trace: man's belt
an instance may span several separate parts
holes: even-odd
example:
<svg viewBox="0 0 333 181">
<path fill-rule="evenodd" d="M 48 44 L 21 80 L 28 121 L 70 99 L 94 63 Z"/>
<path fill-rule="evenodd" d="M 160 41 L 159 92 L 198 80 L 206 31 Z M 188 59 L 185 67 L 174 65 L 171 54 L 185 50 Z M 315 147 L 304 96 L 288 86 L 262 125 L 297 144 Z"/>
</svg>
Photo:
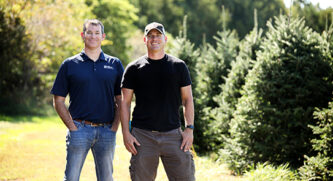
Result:
<svg viewBox="0 0 333 181">
<path fill-rule="evenodd" d="M 90 121 L 84 120 L 76 119 L 74 120 L 82 123 L 83 123 L 87 125 L 89 125 L 93 127 L 102 126 L 111 125 L 111 123 L 95 123 Z"/>
</svg>

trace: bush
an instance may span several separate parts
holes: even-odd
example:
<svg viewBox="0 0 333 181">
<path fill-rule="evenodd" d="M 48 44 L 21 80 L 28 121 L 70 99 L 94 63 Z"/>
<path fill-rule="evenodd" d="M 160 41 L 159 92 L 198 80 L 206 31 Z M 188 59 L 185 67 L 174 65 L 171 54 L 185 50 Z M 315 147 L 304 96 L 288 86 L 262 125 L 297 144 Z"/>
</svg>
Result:
<svg viewBox="0 0 333 181">
<path fill-rule="evenodd" d="M 247 167 L 247 165 L 268 161 L 273 164 L 278 165 L 289 162 L 291 167 L 296 168 L 303 164 L 303 155 L 311 150 L 310 140 L 314 137 L 307 125 L 315 122 L 312 116 L 315 107 L 326 107 L 331 98 L 333 87 L 332 82 L 333 72 L 328 60 L 325 55 L 323 46 L 325 42 L 320 35 L 314 32 L 309 28 L 304 25 L 304 20 L 298 19 L 290 19 L 283 15 L 275 18 L 276 24 L 268 23 L 269 30 L 264 40 L 261 45 L 262 50 L 257 53 L 257 62 L 246 77 L 241 98 L 239 99 L 232 119 L 230 125 L 230 138 L 226 140 L 225 148 L 221 152 L 222 156 L 228 163 L 231 169 L 238 173 L 242 173 Z"/>
</svg>

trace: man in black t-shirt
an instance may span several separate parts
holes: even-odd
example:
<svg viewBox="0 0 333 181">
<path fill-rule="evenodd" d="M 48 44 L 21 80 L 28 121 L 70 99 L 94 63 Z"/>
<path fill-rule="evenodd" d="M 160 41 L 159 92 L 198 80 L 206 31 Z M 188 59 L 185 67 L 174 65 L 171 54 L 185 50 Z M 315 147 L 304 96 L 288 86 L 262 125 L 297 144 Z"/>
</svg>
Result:
<svg viewBox="0 0 333 181">
<path fill-rule="evenodd" d="M 165 53 L 164 49 L 167 39 L 163 25 L 159 23 L 154 22 L 149 24 L 145 27 L 144 38 L 148 53 L 128 65 L 124 73 L 121 85 L 122 89 L 121 118 L 123 137 L 126 148 L 132 154 L 130 170 L 131 179 L 135 181 L 155 180 L 159 159 L 161 158 L 169 180 L 174 180 L 191 181 L 195 180 L 194 173 L 195 172 L 193 158 L 190 149 L 193 143 L 194 115 L 194 109 L 191 85 L 191 81 L 188 69 L 183 61 Z M 129 129 L 130 109 L 132 98 L 135 93 L 136 102 L 133 114 L 131 132 Z M 179 107 L 183 105 L 185 123 L 186 125 L 184 130 L 180 129 Z"/>
</svg>

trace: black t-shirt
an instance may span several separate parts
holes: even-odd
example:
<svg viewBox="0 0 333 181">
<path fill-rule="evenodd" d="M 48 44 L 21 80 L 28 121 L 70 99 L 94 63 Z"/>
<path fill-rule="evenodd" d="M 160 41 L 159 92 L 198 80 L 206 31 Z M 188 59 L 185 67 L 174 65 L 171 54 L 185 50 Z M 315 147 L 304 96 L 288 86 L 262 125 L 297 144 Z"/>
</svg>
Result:
<svg viewBox="0 0 333 181">
<path fill-rule="evenodd" d="M 165 55 L 165 57 L 159 60 L 151 60 L 146 55 L 129 64 L 124 73 L 121 86 L 123 88 L 133 89 L 136 99 L 136 103 L 132 118 L 132 126 L 135 127 L 148 130 L 167 131 L 180 127 L 179 108 L 181 104 L 181 95 L 180 88 L 191 85 L 191 81 L 188 69 L 184 62 L 184 61 L 170 55 Z"/>
</svg>

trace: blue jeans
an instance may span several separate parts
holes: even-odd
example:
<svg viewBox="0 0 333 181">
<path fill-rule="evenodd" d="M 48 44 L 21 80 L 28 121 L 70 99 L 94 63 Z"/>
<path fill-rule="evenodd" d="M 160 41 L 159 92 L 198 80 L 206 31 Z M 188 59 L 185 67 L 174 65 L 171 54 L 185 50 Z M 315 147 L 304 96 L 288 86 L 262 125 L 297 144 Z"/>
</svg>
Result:
<svg viewBox="0 0 333 181">
<path fill-rule="evenodd" d="M 65 173 L 64 181 L 79 181 L 81 171 L 88 152 L 91 148 L 94 158 L 97 178 L 98 181 L 112 181 L 113 179 L 112 175 L 113 171 L 113 162 L 116 140 L 116 133 L 113 131 L 111 131 L 111 126 L 104 126 L 94 127 L 75 121 L 74 122 L 78 129 L 77 131 L 68 131 L 68 134 L 66 138 L 67 154 L 67 161 Z"/>
</svg>

